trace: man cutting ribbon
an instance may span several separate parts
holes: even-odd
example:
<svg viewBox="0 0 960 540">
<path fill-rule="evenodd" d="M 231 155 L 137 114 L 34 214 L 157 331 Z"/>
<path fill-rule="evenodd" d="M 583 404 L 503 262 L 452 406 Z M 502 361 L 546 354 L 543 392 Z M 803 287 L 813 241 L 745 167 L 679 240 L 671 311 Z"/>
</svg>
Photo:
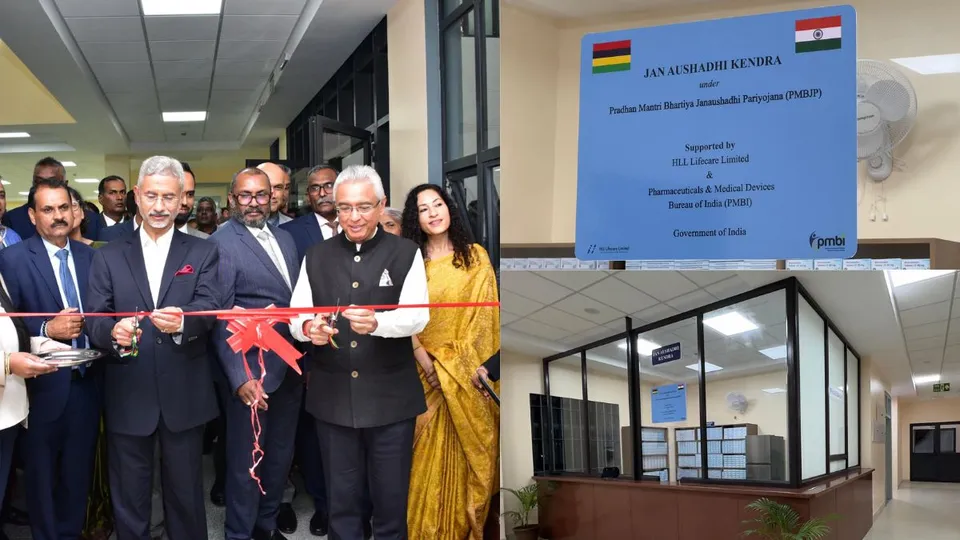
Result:
<svg viewBox="0 0 960 540">
<path fill-rule="evenodd" d="M 339 304 L 343 307 L 335 328 L 329 325 L 329 315 L 295 317 L 289 328 L 296 339 L 313 344 L 306 409 L 316 419 L 329 505 L 329 535 L 336 540 L 363 540 L 362 503 L 365 483 L 369 485 L 373 504 L 374 537 L 378 540 L 398 540 L 407 538 L 407 505 L 415 420 L 427 408 L 410 337 L 422 331 L 429 319 L 428 308 L 405 308 L 376 312 L 365 309 L 350 309 L 350 305 L 395 305 L 428 304 L 428 295 L 424 263 L 418 247 L 412 241 L 385 233 L 378 224 L 386 199 L 379 175 L 369 166 L 349 166 L 337 177 L 333 192 L 342 233 L 307 250 L 291 300 L 291 307 L 332 306 Z M 328 345 L 335 334 L 338 348 Z"/>
<path fill-rule="evenodd" d="M 229 540 L 278 540 L 284 538 L 277 530 L 277 516 L 293 455 L 298 416 L 303 390 L 302 376 L 285 363 L 274 346 L 265 351 L 266 339 L 238 354 L 229 344 L 233 333 L 229 321 L 218 321 L 216 342 L 219 360 L 228 380 L 232 396 L 226 407 L 226 438 L 230 443 L 226 450 L 226 505 L 225 538 Z M 297 278 L 296 244 L 290 233 L 267 223 L 271 193 L 269 177 L 260 169 L 248 168 L 235 173 L 228 195 L 232 219 L 224 223 L 210 239 L 219 247 L 218 279 L 225 307 L 253 308 L 260 309 L 270 306 L 287 307 Z M 251 447 L 260 444 L 262 457 L 255 475 L 251 473 Z M 291 341 L 287 325 L 280 324 L 275 329 L 287 342 Z M 273 328 L 254 327 L 262 340 Z M 251 421 L 251 406 L 259 410 Z"/>
</svg>

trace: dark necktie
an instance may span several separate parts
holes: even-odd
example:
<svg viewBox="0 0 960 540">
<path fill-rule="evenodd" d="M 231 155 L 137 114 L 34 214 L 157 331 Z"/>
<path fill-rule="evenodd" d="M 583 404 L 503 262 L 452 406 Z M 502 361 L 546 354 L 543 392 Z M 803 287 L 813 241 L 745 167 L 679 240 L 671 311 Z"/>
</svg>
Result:
<svg viewBox="0 0 960 540">
<path fill-rule="evenodd" d="M 18 337 L 19 351 L 24 352 L 30 352 L 29 335 L 24 321 L 19 317 L 10 317 L 16 331 Z M 14 313 L 17 311 L 6 291 L 0 286 L 0 306 L 8 313 Z"/>
<path fill-rule="evenodd" d="M 59 267 L 59 273 L 64 293 L 67 303 L 67 307 L 74 308 L 80 311 L 80 305 L 79 296 L 74 281 L 73 276 L 68 264 L 68 260 L 69 252 L 65 249 L 61 249 L 55 253 L 60 262 Z M 74 348 L 86 348 L 86 341 L 85 337 L 82 333 L 78 338 L 71 341 Z M 84 365 L 78 367 L 82 374 L 84 371 Z"/>
</svg>

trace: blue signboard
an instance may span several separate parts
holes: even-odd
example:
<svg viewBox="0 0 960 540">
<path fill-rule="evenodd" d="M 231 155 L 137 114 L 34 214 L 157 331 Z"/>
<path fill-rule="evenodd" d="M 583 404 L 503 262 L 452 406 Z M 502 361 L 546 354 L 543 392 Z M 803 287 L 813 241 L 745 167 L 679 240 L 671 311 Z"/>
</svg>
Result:
<svg viewBox="0 0 960 540">
<path fill-rule="evenodd" d="M 655 349 L 651 352 L 652 364 L 654 366 L 681 359 L 681 348 L 680 343 L 675 343 L 670 345 L 665 346 Z"/>
<path fill-rule="evenodd" d="M 576 232 L 576 257 L 587 260 L 850 258 L 857 248 L 857 103 L 855 11 L 849 5 L 585 35 L 582 39 Z"/>
<path fill-rule="evenodd" d="M 685 421 L 687 417 L 686 412 L 687 404 L 685 384 L 673 384 L 656 387 L 651 390 L 652 394 L 652 401 L 651 414 L 653 423 L 661 423 Z"/>
</svg>

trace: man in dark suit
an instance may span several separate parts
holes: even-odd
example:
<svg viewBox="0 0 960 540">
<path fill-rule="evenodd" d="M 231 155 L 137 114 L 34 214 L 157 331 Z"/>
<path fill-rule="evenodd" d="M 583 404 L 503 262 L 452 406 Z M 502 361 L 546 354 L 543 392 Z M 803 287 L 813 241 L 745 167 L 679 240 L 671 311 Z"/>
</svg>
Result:
<svg viewBox="0 0 960 540">
<path fill-rule="evenodd" d="M 207 354 L 207 342 L 216 320 L 212 317 L 186 316 L 182 313 L 219 309 L 220 294 L 216 282 L 217 248 L 210 243 L 176 231 L 173 226 L 183 190 L 183 170 L 178 160 L 158 155 L 143 161 L 135 190 L 142 226 L 133 234 L 125 235 L 97 250 L 90 270 L 89 309 L 109 313 L 145 312 L 148 317 L 98 318 L 87 322 L 92 343 L 99 348 L 115 350 L 127 362 L 105 366 L 104 399 L 110 486 L 118 540 L 148 539 L 155 442 L 160 441 L 166 531 L 171 539 L 206 539 L 207 534 L 202 481 L 202 439 L 204 424 L 218 414 Z"/>
<path fill-rule="evenodd" d="M 302 377 L 291 369 L 274 351 L 263 353 L 266 376 L 260 370 L 257 349 L 250 349 L 243 358 L 225 343 L 230 335 L 225 321 L 219 321 L 216 339 L 219 360 L 229 383 L 230 398 L 226 406 L 226 438 L 231 442 L 226 451 L 227 465 L 225 491 L 229 496 L 226 507 L 225 536 L 226 540 L 280 540 L 285 537 L 277 530 L 277 515 L 293 456 L 298 415 L 303 391 Z M 223 224 L 211 238 L 219 250 L 218 282 L 222 288 L 224 308 L 236 307 L 245 308 L 288 307 L 298 270 L 295 244 L 289 233 L 267 223 L 271 191 L 268 175 L 259 169 L 247 168 L 234 175 L 228 197 L 233 218 Z M 250 477 L 251 453 L 254 437 L 250 420 L 251 407 L 257 407 L 261 429 L 260 442 L 264 454 L 257 471 L 265 494 L 261 495 L 257 482 Z M 276 326 L 283 338 L 292 342 L 287 324 Z"/>
<path fill-rule="evenodd" d="M 127 191 L 126 181 L 122 177 L 113 175 L 102 178 L 98 186 L 98 199 L 103 209 L 98 218 L 99 228 L 101 230 L 125 221 L 126 215 L 125 203 Z"/>
<path fill-rule="evenodd" d="M 318 165 L 308 170 L 307 201 L 312 211 L 281 225 L 283 229 L 291 233 L 296 241 L 298 256 L 302 260 L 308 248 L 340 233 L 340 228 L 337 218 L 337 214 L 333 199 L 333 186 L 339 171 L 329 165 Z"/>
<path fill-rule="evenodd" d="M 378 223 L 386 199 L 379 175 L 370 166 L 350 166 L 337 176 L 334 193 L 343 234 L 308 249 L 291 301 L 291 307 L 332 306 L 346 307 L 335 324 L 328 315 L 295 317 L 289 327 L 295 339 L 313 343 L 306 410 L 315 418 L 326 480 L 331 538 L 355 540 L 363 537 L 363 485 L 369 485 L 373 506 L 374 537 L 378 540 L 407 539 L 407 505 L 415 419 L 427 409 L 410 338 L 423 330 L 429 320 L 428 308 L 404 308 L 379 312 L 346 306 L 425 304 L 429 302 L 424 264 L 419 248 L 412 241 L 384 232 Z M 330 346 L 332 336 L 340 347 Z"/>
<path fill-rule="evenodd" d="M 3 225 L 12 228 L 23 240 L 36 234 L 36 228 L 29 216 L 27 206 L 22 206 L 5 213 L 0 221 Z M 56 178 L 66 182 L 65 168 L 61 162 L 51 157 L 45 157 L 35 164 L 33 179 L 35 185 L 40 178 Z M 93 240 L 99 240 L 100 226 L 97 213 L 85 210 L 86 218 L 89 227 L 86 233 L 87 238 Z"/>
<path fill-rule="evenodd" d="M 27 385 L 31 404 L 25 436 L 27 498 L 32 537 L 38 540 L 57 540 L 61 538 L 78 538 L 84 526 L 87 496 L 91 485 L 100 415 L 100 366 L 77 366 L 29 380 Z M 0 272 L 4 277 L 12 300 L 19 312 L 62 313 L 54 318 L 25 318 L 30 335 L 53 339 L 78 348 L 89 348 L 84 330 L 84 319 L 77 314 L 90 309 L 87 286 L 94 250 L 83 243 L 67 239 L 73 224 L 72 202 L 65 181 L 53 178 L 43 178 L 34 183 L 28 195 L 29 216 L 38 233 L 0 252 Z"/>
<path fill-rule="evenodd" d="M 128 216 L 125 220 L 114 225 L 104 228 L 100 230 L 98 240 L 102 242 L 110 242 L 126 234 L 131 234 L 135 229 L 139 227 L 140 218 L 136 204 L 135 194 L 132 190 L 127 192 L 125 199 L 125 206 Z"/>
</svg>

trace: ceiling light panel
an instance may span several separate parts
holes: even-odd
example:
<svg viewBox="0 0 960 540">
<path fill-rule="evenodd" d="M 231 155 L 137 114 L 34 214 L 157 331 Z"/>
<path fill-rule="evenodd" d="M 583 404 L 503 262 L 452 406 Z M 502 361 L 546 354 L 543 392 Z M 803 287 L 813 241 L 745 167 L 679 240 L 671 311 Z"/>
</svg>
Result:
<svg viewBox="0 0 960 540">
<path fill-rule="evenodd" d="M 207 113 L 204 111 L 190 111 L 186 112 L 162 112 L 164 122 L 201 122 L 206 120 Z"/>
<path fill-rule="evenodd" d="M 758 329 L 757 325 L 736 311 L 732 311 L 720 315 L 704 319 L 703 323 L 718 332 L 727 336 L 733 336 L 741 333 Z"/>
<path fill-rule="evenodd" d="M 926 75 L 960 73 L 960 54 L 955 53 L 951 54 L 931 55 L 914 57 L 898 58 L 892 59 L 892 61 L 919 74 Z"/>
<path fill-rule="evenodd" d="M 215 15 L 220 14 L 222 7 L 223 0 L 141 0 L 142 7 L 144 16 L 181 15 Z"/>
</svg>

